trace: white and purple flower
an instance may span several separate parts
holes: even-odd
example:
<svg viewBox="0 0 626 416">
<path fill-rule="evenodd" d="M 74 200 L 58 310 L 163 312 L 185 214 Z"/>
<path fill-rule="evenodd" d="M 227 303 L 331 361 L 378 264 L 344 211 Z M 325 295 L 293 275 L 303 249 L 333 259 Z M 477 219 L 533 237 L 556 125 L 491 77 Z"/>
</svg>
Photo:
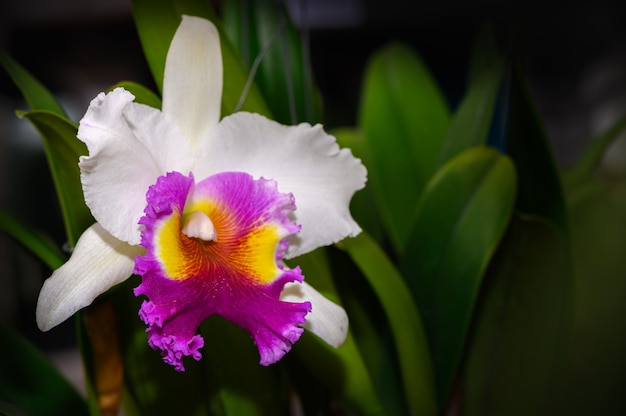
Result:
<svg viewBox="0 0 626 416">
<path fill-rule="evenodd" d="M 150 346 L 161 349 L 165 361 L 182 372 L 184 355 L 199 359 L 204 340 L 196 332 L 201 322 L 215 313 L 248 330 L 259 349 L 261 365 L 269 365 L 281 359 L 307 328 L 335 347 L 344 341 L 349 323 L 345 311 L 306 284 L 300 268 L 288 269 L 282 261 L 361 232 L 351 216 L 348 205 L 354 193 L 365 185 L 366 171 L 362 164 L 317 125 L 284 126 L 259 115 L 241 112 L 220 119 L 222 84 L 222 64 L 218 33 L 213 24 L 204 19 L 184 16 L 168 51 L 164 79 L 162 111 L 134 102 L 134 96 L 123 88 L 95 97 L 80 124 L 77 137 L 87 145 L 90 154 L 79 159 L 85 201 L 97 222 L 83 233 L 70 259 L 43 284 L 37 308 L 37 323 L 45 331 L 59 324 L 107 290 L 136 272 L 143 280 L 134 294 L 147 297 L 138 313 L 148 327 Z"/>
</svg>

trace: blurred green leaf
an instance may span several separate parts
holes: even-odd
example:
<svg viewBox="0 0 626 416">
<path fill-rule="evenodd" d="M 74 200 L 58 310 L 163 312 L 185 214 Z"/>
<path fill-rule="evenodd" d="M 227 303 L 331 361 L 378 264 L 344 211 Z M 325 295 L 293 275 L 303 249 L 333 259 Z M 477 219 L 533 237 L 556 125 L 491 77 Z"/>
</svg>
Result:
<svg viewBox="0 0 626 416">
<path fill-rule="evenodd" d="M 510 415 L 537 415 L 544 414 L 550 391 L 554 387 L 555 377 L 563 362 L 565 348 L 569 343 L 568 337 L 573 310 L 571 268 L 569 262 L 568 244 L 559 229 L 542 218 L 516 215 L 487 273 L 475 315 L 473 336 L 468 346 L 468 355 L 463 380 L 465 404 L 464 414 L 469 416 Z M 558 414 L 572 414 L 558 410 Z"/>
<path fill-rule="evenodd" d="M 488 147 L 476 147 L 458 155 L 441 168 L 429 183 L 420 201 L 411 232 L 411 238 L 404 257 L 401 261 L 401 269 L 420 308 L 428 334 L 436 370 L 439 398 L 442 402 L 447 398 L 460 362 L 477 296 L 485 270 L 507 226 L 515 200 L 515 170 L 509 158 Z"/>
<path fill-rule="evenodd" d="M 68 241 L 71 247 L 75 246 L 76 242 L 83 231 L 91 225 L 94 221 L 89 210 L 84 202 L 78 164 L 79 155 L 87 155 L 86 146 L 76 138 L 77 126 L 65 118 L 49 111 L 41 110 L 42 111 L 18 112 L 19 116 L 28 119 L 35 127 L 42 137 L 48 162 L 52 175 L 64 220 Z"/>
<path fill-rule="evenodd" d="M 0 368 L 0 409 L 4 407 L 2 403 L 8 404 L 32 416 L 43 415 L 47 416 L 62 415 L 85 415 L 90 414 L 84 401 L 76 391 L 66 380 L 41 354 L 36 348 L 13 331 L 0 324 L 0 354 L 3 358 Z M 10 413 L 17 415 L 21 413 Z"/>
<path fill-rule="evenodd" d="M 587 184 L 591 178 L 609 146 L 623 133 L 626 128 L 626 115 L 614 123 L 613 125 L 602 134 L 594 139 L 572 169 L 566 172 L 562 175 L 564 188 L 571 191 L 578 186 Z"/>
<path fill-rule="evenodd" d="M 232 113 L 237 106 L 247 81 L 248 73 L 222 27 L 221 23 L 211 8 L 210 3 L 202 0 L 133 0 L 132 4 L 135 21 L 140 40 L 149 66 L 159 91 L 162 92 L 163 77 L 167 53 L 169 46 L 183 14 L 202 17 L 212 21 L 216 26 L 220 34 L 220 43 L 224 70 L 223 74 L 224 80 L 222 98 L 222 116 Z M 248 92 L 241 110 L 253 112 L 269 116 L 270 111 L 254 83 Z"/>
<path fill-rule="evenodd" d="M 239 0 L 224 1 L 222 12 L 225 29 L 234 44 L 239 50 L 245 64 L 254 75 L 255 82 L 266 99 L 275 119 L 284 124 L 295 124 L 306 121 L 312 123 L 320 122 L 321 110 L 314 99 L 318 96 L 314 86 L 308 54 L 308 45 L 304 45 L 297 30 L 290 21 L 286 8 L 283 3 L 272 0 L 262 0 L 243 2 Z"/>
<path fill-rule="evenodd" d="M 378 396 L 359 350 L 360 346 L 355 341 L 353 336 L 350 332 L 346 339 L 339 349 L 335 349 L 310 333 L 305 332 L 298 342 L 295 352 L 306 367 L 331 393 L 334 397 L 338 396 L 347 402 L 357 410 L 359 415 L 368 415 L 372 416 L 388 414 L 384 409 Z M 310 391 L 315 386 L 310 382 Z M 308 392 L 302 392 L 303 396 Z"/>
<path fill-rule="evenodd" d="M 518 174 L 518 196 L 516 204 L 516 208 L 524 213 L 544 217 L 557 226 L 567 236 L 567 223 L 565 205 L 560 180 L 544 128 L 525 84 L 522 73 L 515 67 L 511 79 L 510 112 L 507 145 L 507 152 L 514 161 Z"/>
<path fill-rule="evenodd" d="M 365 140 L 370 182 L 377 199 L 379 212 L 397 252 L 402 252 L 408 239 L 409 230 L 405 222 L 411 215 L 425 185 L 436 169 L 437 157 L 441 150 L 442 142 L 450 123 L 449 111 L 442 94 L 429 72 L 419 57 L 405 45 L 393 44 L 378 52 L 372 57 L 367 66 L 359 117 L 359 126 Z"/>
<path fill-rule="evenodd" d="M 410 414 L 429 415 L 437 415 L 436 393 L 431 365 L 431 358 L 426 337 L 419 312 L 402 277 L 393 264 L 379 246 L 364 231 L 359 236 L 343 240 L 339 246 L 345 250 L 362 272 L 378 297 L 387 317 L 397 350 L 397 354 Z"/>
<path fill-rule="evenodd" d="M 144 86 L 140 84 L 130 81 L 123 81 L 116 84 L 109 89 L 110 92 L 116 88 L 123 88 L 132 93 L 135 97 L 134 101 L 139 103 L 144 104 L 157 109 L 161 109 L 162 102 L 160 97 L 152 91 Z"/>
<path fill-rule="evenodd" d="M 342 303 L 349 317 L 350 336 L 352 336 L 365 365 L 373 386 L 384 409 L 384 414 L 401 415 L 409 414 L 401 372 L 396 352 L 396 347 L 387 317 L 377 296 L 361 271 L 346 252 L 337 249 L 333 247 L 326 250 L 329 255 L 333 273 L 336 277 L 335 282 L 341 295 Z"/>
<path fill-rule="evenodd" d="M 476 72 L 471 75 L 471 81 L 466 94 L 455 113 L 449 129 L 445 137 L 438 160 L 440 166 L 444 165 L 447 161 L 463 151 L 472 147 L 486 144 L 488 138 L 503 71 L 503 63 L 501 59 L 484 66 L 476 64 L 472 69 Z"/>
<path fill-rule="evenodd" d="M 363 345 L 357 342 L 354 333 L 354 324 L 359 325 L 358 316 L 350 314 L 350 328 L 345 342 L 337 349 L 328 346 L 325 342 L 306 331 L 302 338 L 294 347 L 294 351 L 311 373 L 334 393 L 346 400 L 363 415 L 381 415 L 385 413 L 370 374 L 363 357 Z M 306 277 L 306 281 L 331 300 L 341 305 L 333 280 L 330 267 L 324 249 L 319 249 L 290 261 L 290 263 L 299 265 Z"/>
<path fill-rule="evenodd" d="M 29 227 L 13 215 L 0 208 L 0 229 L 13 237 L 33 253 L 51 269 L 53 270 L 61 266 L 65 261 L 65 257 L 53 241 L 47 236 L 41 234 Z"/>
<path fill-rule="evenodd" d="M 550 414 L 565 414 L 576 416 L 595 414 L 626 414 L 626 404 L 623 399 L 623 378 L 626 371 L 626 333 L 623 329 L 623 317 L 626 313 L 626 280 L 623 275 L 626 268 L 626 182 L 623 178 L 606 180 L 588 177 L 586 181 L 577 185 L 575 198 L 569 198 L 568 209 L 574 270 L 575 300 L 575 316 L 571 337 L 566 348 L 561 353 L 567 360 L 556 384 L 557 388 Z"/>
<path fill-rule="evenodd" d="M 201 326 L 201 333 L 206 341 L 203 353 L 204 366 L 207 373 L 206 385 L 211 409 L 215 415 L 277 415 L 286 414 L 287 404 L 287 398 L 281 391 L 279 367 L 282 363 L 266 367 L 259 364 L 259 356 L 258 351 L 249 333 L 234 324 L 214 315 Z"/>
<path fill-rule="evenodd" d="M 19 64 L 6 54 L 0 52 L 0 63 L 7 72 L 14 83 L 20 90 L 31 110 L 46 110 L 66 118 L 67 116 L 63 109 L 46 87 L 44 86 Z"/>
</svg>

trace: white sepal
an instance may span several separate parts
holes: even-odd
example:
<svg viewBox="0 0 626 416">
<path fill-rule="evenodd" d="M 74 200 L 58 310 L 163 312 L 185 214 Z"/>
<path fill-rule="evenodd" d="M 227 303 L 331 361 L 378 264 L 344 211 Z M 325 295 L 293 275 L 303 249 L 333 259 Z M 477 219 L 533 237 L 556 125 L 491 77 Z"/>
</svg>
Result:
<svg viewBox="0 0 626 416">
<path fill-rule="evenodd" d="M 331 301 L 305 282 L 301 283 L 293 282 L 285 285 L 280 297 L 281 301 L 298 303 L 299 302 L 310 301 L 313 309 L 306 316 L 306 322 L 304 328 L 314 333 L 330 345 L 336 348 L 340 346 L 346 339 L 349 323 L 348 317 L 344 309 L 340 306 Z"/>
<path fill-rule="evenodd" d="M 113 286 L 127 279 L 132 274 L 135 256 L 143 254 L 144 250 L 141 246 L 131 246 L 117 239 L 104 230 L 100 224 L 95 223 L 82 234 L 69 260 L 52 274 L 44 283 L 39 296 L 36 312 L 37 324 L 42 331 L 46 331 L 61 323 L 78 311 L 92 303 L 95 298 Z"/>
<path fill-rule="evenodd" d="M 177 124 L 193 148 L 199 141 L 204 139 L 208 130 L 218 123 L 220 117 L 223 79 L 222 58 L 218 31 L 210 21 L 201 18 L 189 16 L 183 16 L 180 24 L 170 45 L 166 59 L 163 84 L 163 95 L 162 112 Z"/>
</svg>

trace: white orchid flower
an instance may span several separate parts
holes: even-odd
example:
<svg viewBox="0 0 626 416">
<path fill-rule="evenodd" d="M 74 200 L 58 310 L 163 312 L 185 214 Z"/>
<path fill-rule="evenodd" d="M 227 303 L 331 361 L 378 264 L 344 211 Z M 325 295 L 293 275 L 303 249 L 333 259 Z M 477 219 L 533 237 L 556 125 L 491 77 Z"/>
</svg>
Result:
<svg viewBox="0 0 626 416">
<path fill-rule="evenodd" d="M 135 295 L 147 297 L 138 314 L 148 326 L 148 342 L 153 348 L 162 350 L 163 360 L 182 372 L 184 355 L 199 359 L 204 340 L 196 333 L 200 322 L 215 313 L 248 330 L 256 343 L 263 366 L 278 361 L 307 328 L 335 347 L 344 342 L 349 321 L 344 310 L 306 284 L 300 268 L 287 269 L 282 261 L 361 232 L 348 208 L 353 194 L 364 186 L 367 173 L 363 165 L 318 125 L 285 126 L 256 114 L 239 112 L 220 119 L 222 87 L 222 63 L 218 32 L 212 23 L 201 18 L 184 16 L 168 50 L 164 78 L 162 111 L 134 102 L 134 95 L 121 88 L 94 98 L 80 124 L 77 137 L 86 144 L 90 155 L 79 158 L 85 201 L 97 222 L 82 234 L 70 259 L 43 284 L 37 307 L 37 324 L 44 331 L 58 325 L 109 288 L 127 279 L 133 272 L 142 276 L 142 282 L 135 290 Z"/>
</svg>

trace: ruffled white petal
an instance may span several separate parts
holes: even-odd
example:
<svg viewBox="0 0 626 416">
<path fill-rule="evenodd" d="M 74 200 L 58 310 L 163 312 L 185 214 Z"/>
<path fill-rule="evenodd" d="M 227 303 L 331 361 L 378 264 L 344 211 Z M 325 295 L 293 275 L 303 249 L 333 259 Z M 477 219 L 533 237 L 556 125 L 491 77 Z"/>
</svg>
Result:
<svg viewBox="0 0 626 416">
<path fill-rule="evenodd" d="M 210 21 L 195 17 L 183 16 L 182 21 L 174 36 L 167 54 L 163 85 L 163 98 L 162 111 L 176 123 L 193 147 L 198 141 L 205 137 L 207 131 L 219 122 L 222 92 L 222 61 L 219 37 L 217 30 Z"/>
<path fill-rule="evenodd" d="M 157 178 L 168 170 L 178 169 L 186 173 L 191 164 L 191 153 L 183 137 L 176 127 L 160 111 L 132 102 L 135 96 L 120 88 L 107 94 L 101 93 L 92 101 L 88 110 L 79 125 L 78 138 L 87 144 L 89 155 L 80 158 L 81 179 L 85 200 L 96 220 L 115 237 L 132 245 L 139 244 L 140 238 L 138 220 L 142 215 L 146 204 L 145 195 L 150 185 L 154 184 Z"/>
<path fill-rule="evenodd" d="M 299 283 L 287 283 L 280 297 L 281 301 L 292 302 L 299 302 L 310 301 L 313 309 L 306 316 L 306 321 L 304 328 L 314 333 L 330 345 L 336 348 L 340 346 L 346 339 L 349 323 L 347 314 L 343 308 L 329 300 L 305 282 Z"/>
<path fill-rule="evenodd" d="M 290 258 L 310 251 L 318 247 L 331 244 L 349 236 L 357 235 L 361 230 L 352 217 L 349 208 L 350 200 L 355 192 L 365 186 L 366 170 L 362 163 L 352 155 L 350 149 L 340 149 L 334 137 L 324 132 L 321 125 L 312 126 L 305 123 L 295 126 L 285 126 L 256 114 L 241 112 L 226 117 L 214 128 L 210 130 L 208 138 L 198 150 L 198 157 L 193 169 L 196 180 L 201 180 L 213 174 L 225 171 L 244 171 L 257 178 L 262 177 L 275 180 L 280 191 L 293 193 L 297 208 L 294 214 L 296 222 L 302 225 L 301 232 L 289 241 L 290 245 L 286 258 Z"/>
<path fill-rule="evenodd" d="M 134 266 L 134 257 L 143 254 L 143 248 L 138 246 L 131 246 L 113 237 L 96 222 L 82 234 L 68 262 L 58 269 L 45 281 L 39 296 L 36 312 L 37 324 L 42 331 L 46 331 L 61 323 L 71 316 L 80 309 L 91 304 L 96 297 L 113 286 L 127 279 L 132 273 Z"/>
</svg>

